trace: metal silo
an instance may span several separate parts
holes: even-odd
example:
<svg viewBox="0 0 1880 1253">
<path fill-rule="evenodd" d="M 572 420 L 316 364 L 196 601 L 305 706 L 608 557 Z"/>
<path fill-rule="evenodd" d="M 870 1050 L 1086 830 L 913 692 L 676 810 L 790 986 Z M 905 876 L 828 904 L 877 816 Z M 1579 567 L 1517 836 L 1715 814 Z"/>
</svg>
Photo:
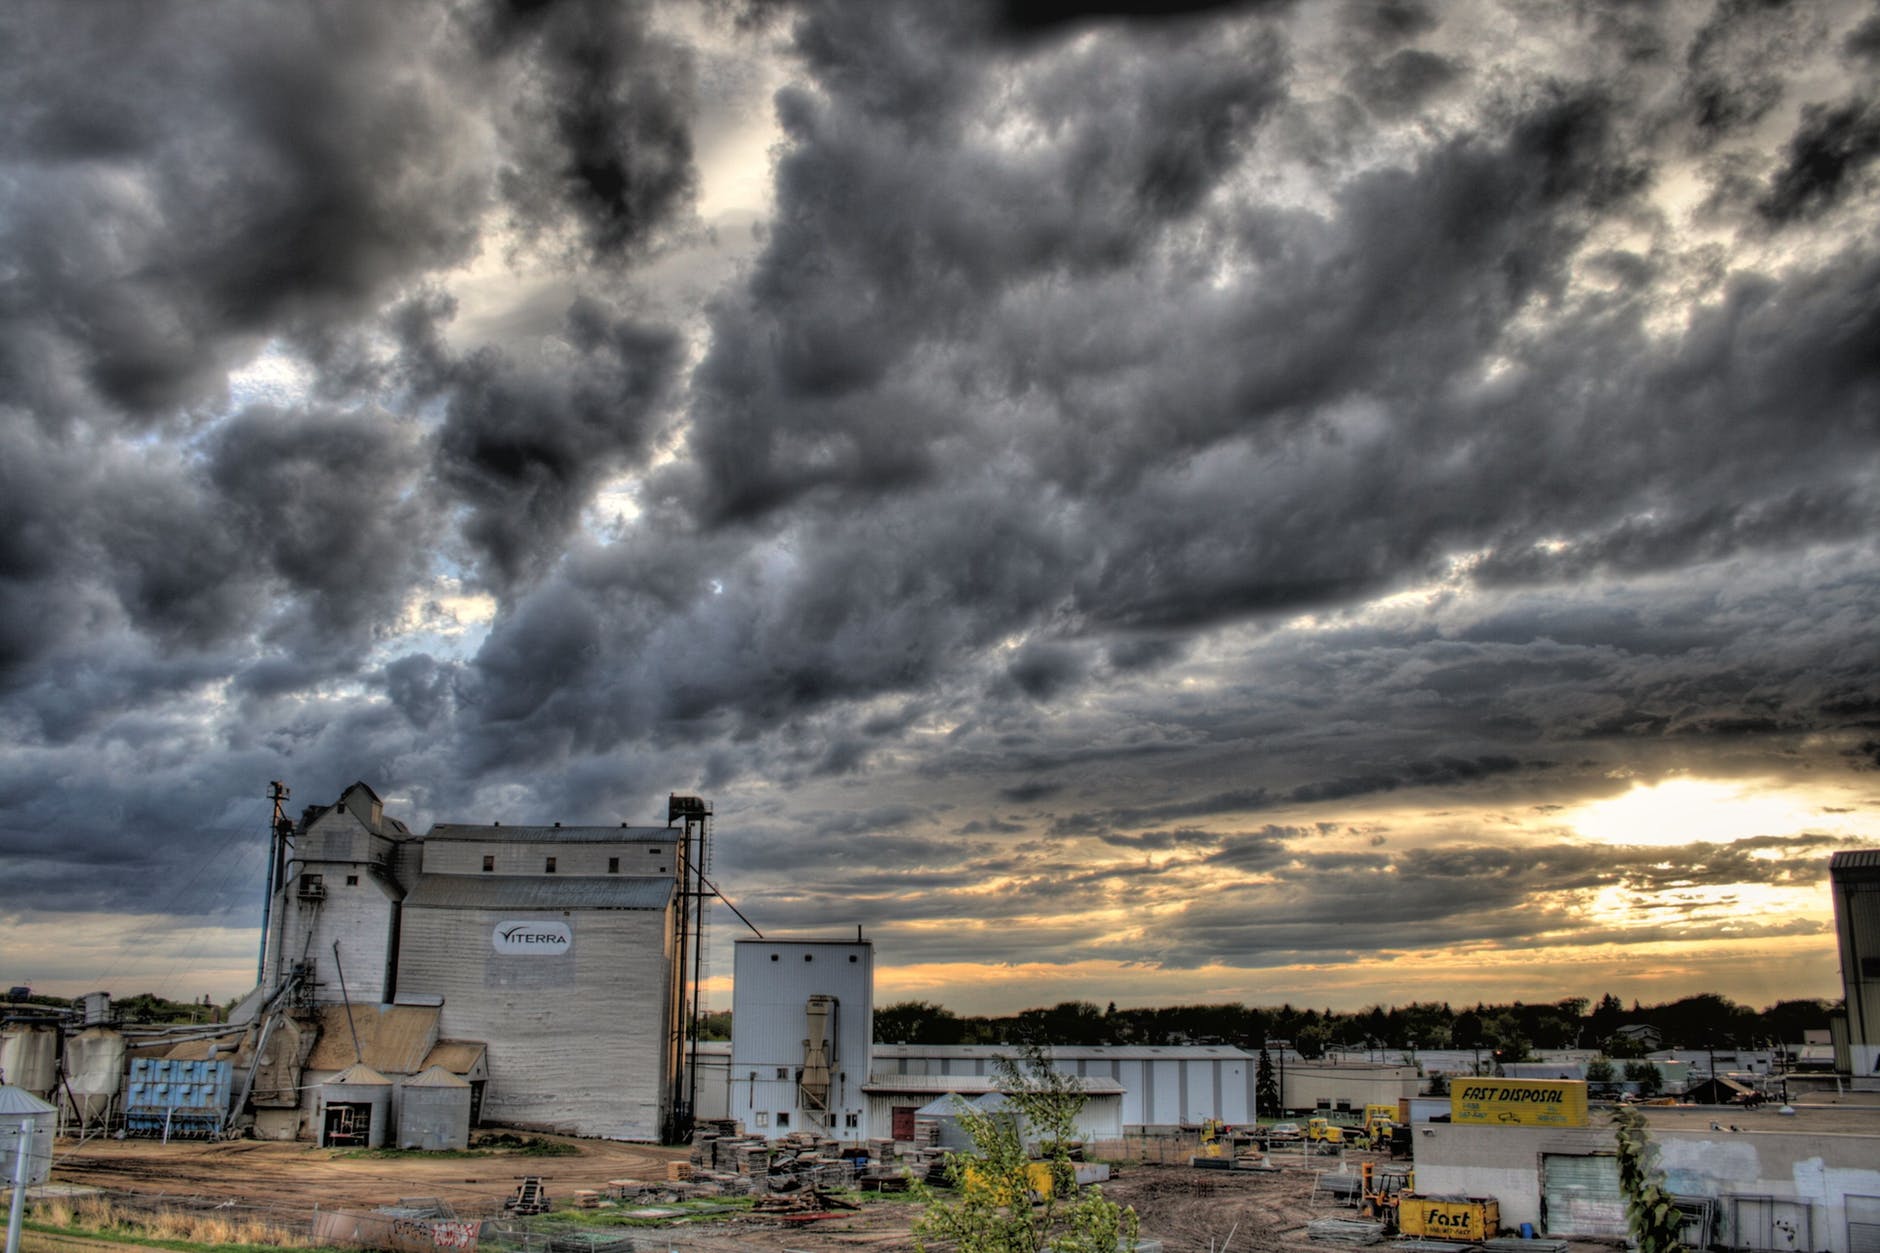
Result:
<svg viewBox="0 0 1880 1253">
<path fill-rule="evenodd" d="M 321 1088 L 318 1143 L 323 1147 L 348 1146 L 378 1148 L 386 1144 L 390 1132 L 393 1085 L 385 1076 L 362 1063 L 358 1063 L 328 1080 Z"/>
<path fill-rule="evenodd" d="M 397 1142 L 399 1148 L 430 1150 L 463 1149 L 468 1147 L 472 1089 L 469 1083 L 440 1065 L 433 1065 L 424 1071 L 399 1083 L 400 1102 Z"/>
<path fill-rule="evenodd" d="M 4 1036 L 0 1038 L 0 1073 L 9 1085 L 23 1089 L 43 1099 L 54 1090 L 57 1080 L 58 1028 L 50 1024 L 16 1021 L 6 1026 Z"/>
<path fill-rule="evenodd" d="M 17 1177 L 17 1155 L 23 1142 L 22 1134 L 28 1121 L 32 1123 L 31 1139 L 28 1143 L 27 1187 L 45 1182 L 49 1172 L 56 1129 L 56 1112 L 53 1107 L 22 1088 L 10 1085 L 0 1085 L 0 1182 L 9 1187 Z"/>
<path fill-rule="evenodd" d="M 110 1027 L 91 1027 L 69 1038 L 66 1043 L 67 1103 L 71 1116 L 81 1129 L 109 1121 L 115 1099 L 122 1093 L 126 1065 L 126 1041 L 121 1033 Z"/>
</svg>

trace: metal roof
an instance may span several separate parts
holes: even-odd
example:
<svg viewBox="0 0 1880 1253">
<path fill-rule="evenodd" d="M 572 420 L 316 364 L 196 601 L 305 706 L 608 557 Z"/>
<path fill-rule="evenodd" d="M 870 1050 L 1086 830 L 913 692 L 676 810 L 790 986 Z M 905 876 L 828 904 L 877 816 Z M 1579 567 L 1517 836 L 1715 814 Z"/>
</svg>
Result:
<svg viewBox="0 0 1880 1253">
<path fill-rule="evenodd" d="M 674 843 L 684 838 L 683 829 L 645 826 L 559 826 L 480 824 L 436 824 L 425 834 L 424 839 L 486 842 L 495 840 L 521 842 L 578 843 L 655 842 Z"/>
<path fill-rule="evenodd" d="M 35 1096 L 25 1089 L 9 1085 L 0 1085 L 0 1115 L 23 1116 L 34 1116 L 56 1113 L 55 1107 Z"/>
<path fill-rule="evenodd" d="M 676 888 L 672 876 L 472 875 L 421 874 L 403 903 L 405 908 L 491 909 L 591 909 L 658 910 L 666 908 Z"/>
<path fill-rule="evenodd" d="M 1080 1060 L 1238 1060 L 1256 1057 L 1254 1053 L 1229 1045 L 1115 1045 L 1111 1046 L 1046 1046 L 1045 1055 L 1055 1061 Z M 1023 1061 L 1023 1046 L 1010 1044 L 960 1045 L 877 1044 L 872 1048 L 876 1058 L 987 1059 L 1003 1056 L 1014 1061 Z"/>
<path fill-rule="evenodd" d="M 1830 872 L 1834 873 L 1850 870 L 1880 870 L 1880 849 L 1838 851 L 1832 854 L 1830 860 Z"/>
<path fill-rule="evenodd" d="M 958 1075 L 887 1075 L 872 1075 L 862 1086 L 862 1091 L 872 1093 L 943 1094 L 948 1092 L 977 1095 L 1002 1090 L 998 1076 Z M 1087 1096 L 1122 1096 L 1127 1090 L 1124 1084 L 1115 1078 L 1104 1076 L 1066 1076 L 1076 1080 Z"/>
<path fill-rule="evenodd" d="M 440 1040 L 424 1059 L 425 1067 L 441 1066 L 458 1075 L 471 1074 L 483 1061 L 488 1048 L 485 1043 L 475 1041 Z"/>
<path fill-rule="evenodd" d="M 469 1088 L 469 1083 L 441 1065 L 433 1065 L 405 1081 L 404 1086 L 409 1087 L 440 1088 Z"/>
<path fill-rule="evenodd" d="M 327 1083 L 366 1086 L 391 1086 L 391 1081 L 384 1075 L 363 1063 L 358 1063 L 329 1079 Z"/>
<path fill-rule="evenodd" d="M 352 1023 L 349 1027 L 345 1004 L 331 1004 L 318 1007 L 320 1035 L 305 1064 L 309 1071 L 339 1071 L 354 1065 L 353 1028 L 358 1032 L 360 1050 L 369 1066 L 378 1071 L 396 1074 L 412 1074 L 420 1070 L 437 1039 L 439 1009 L 434 1007 L 364 1004 L 352 1005 Z"/>
</svg>

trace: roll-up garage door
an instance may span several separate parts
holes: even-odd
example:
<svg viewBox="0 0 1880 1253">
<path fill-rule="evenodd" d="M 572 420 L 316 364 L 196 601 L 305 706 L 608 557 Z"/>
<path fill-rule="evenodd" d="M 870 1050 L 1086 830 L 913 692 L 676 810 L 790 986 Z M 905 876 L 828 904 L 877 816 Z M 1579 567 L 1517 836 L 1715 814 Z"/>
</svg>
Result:
<svg viewBox="0 0 1880 1253">
<path fill-rule="evenodd" d="M 1849 1253 L 1880 1253 L 1880 1197 L 1871 1197 L 1848 1195 L 1845 1199 Z"/>
<path fill-rule="evenodd" d="M 1625 1238 L 1628 1233 L 1625 1204 L 1620 1189 L 1617 1157 L 1612 1155 L 1583 1155 L 1543 1154 L 1542 1161 L 1543 1221 L 1547 1235 L 1610 1238 Z"/>
</svg>

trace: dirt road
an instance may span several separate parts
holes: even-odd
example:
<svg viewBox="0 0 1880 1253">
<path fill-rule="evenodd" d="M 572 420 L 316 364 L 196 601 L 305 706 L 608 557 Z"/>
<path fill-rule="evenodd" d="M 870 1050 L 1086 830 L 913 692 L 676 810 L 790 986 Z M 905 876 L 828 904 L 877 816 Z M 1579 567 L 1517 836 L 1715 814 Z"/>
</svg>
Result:
<svg viewBox="0 0 1880 1253">
<path fill-rule="evenodd" d="M 684 1150 L 570 1139 L 579 1155 L 562 1157 L 506 1155 L 443 1159 L 415 1155 L 393 1159 L 351 1158 L 303 1144 L 244 1141 L 171 1144 L 134 1140 L 59 1144 L 52 1181 L 208 1201 L 226 1200 L 306 1216 L 314 1206 L 356 1210 L 418 1197 L 443 1198 L 463 1217 L 495 1215 L 523 1174 L 543 1175 L 552 1198 L 565 1201 L 578 1188 L 602 1189 L 612 1179 L 665 1180 L 667 1162 L 687 1156 Z M 1304 1236 L 1311 1218 L 1354 1211 L 1312 1206 L 1311 1195 L 1318 1169 L 1303 1167 L 1269 1175 L 1158 1165 L 1123 1166 L 1105 1189 L 1107 1197 L 1137 1209 L 1144 1239 L 1161 1240 L 1167 1253 L 1201 1253 L 1226 1247 L 1234 1253 L 1320 1253 Z M 756 1214 L 670 1229 L 671 1244 L 699 1253 L 789 1250 L 796 1253 L 902 1253 L 913 1248 L 910 1230 L 919 1210 L 897 1197 L 799 1226 Z"/>
<path fill-rule="evenodd" d="M 261 1206 L 353 1208 L 390 1204 L 407 1197 L 439 1197 L 467 1216 L 496 1212 L 525 1173 L 542 1176 L 552 1197 L 566 1197 L 579 1188 L 603 1188 L 610 1179 L 664 1180 L 669 1160 L 684 1160 L 686 1150 L 594 1140 L 568 1140 L 578 1155 L 546 1157 L 504 1153 L 481 1157 L 437 1158 L 414 1155 L 395 1158 L 347 1157 L 341 1152 L 298 1143 L 230 1141 L 220 1143 L 95 1140 L 80 1145 L 62 1140 L 56 1148 L 52 1179 L 56 1182 L 167 1196 L 233 1200 Z"/>
</svg>

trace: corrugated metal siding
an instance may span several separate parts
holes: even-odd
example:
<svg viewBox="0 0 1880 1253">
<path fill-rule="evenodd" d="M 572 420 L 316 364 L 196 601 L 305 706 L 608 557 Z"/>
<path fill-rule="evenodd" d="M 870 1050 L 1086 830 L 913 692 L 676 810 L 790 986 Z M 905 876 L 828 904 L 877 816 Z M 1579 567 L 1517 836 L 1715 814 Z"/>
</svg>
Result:
<svg viewBox="0 0 1880 1253">
<path fill-rule="evenodd" d="M 536 914 L 569 926 L 574 941 L 567 951 L 549 956 L 506 956 L 495 953 L 489 937 L 497 923 L 515 919 L 516 909 L 460 910 L 424 908 L 406 910 L 399 976 L 400 988 L 444 996 L 439 1027 L 454 1038 L 488 1041 L 489 1081 L 482 1112 L 487 1121 L 629 1140 L 657 1140 L 667 1080 L 665 1024 L 671 996 L 668 913 L 646 909 L 573 911 Z"/>
<path fill-rule="evenodd" d="M 314 966 L 316 979 L 326 986 L 323 995 L 338 999 L 342 971 L 347 995 L 356 1002 L 375 1003 L 386 996 L 385 978 L 390 960 L 391 930 L 395 887 L 386 886 L 363 865 L 352 871 L 345 865 L 302 867 L 275 898 L 273 908 L 280 921 L 282 940 L 277 951 L 296 961 L 304 951 Z M 324 896 L 315 903 L 300 896 L 306 872 L 320 875 Z M 349 872 L 359 875 L 360 883 L 348 886 L 344 880 Z M 339 942 L 340 966 L 335 967 L 333 945 Z"/>
<path fill-rule="evenodd" d="M 622 910 L 661 911 L 670 903 L 676 888 L 671 878 L 628 876 L 579 877 L 559 874 L 551 876 L 453 875 L 422 874 L 404 902 L 406 909 Z M 401 990 L 416 992 L 425 989 L 405 987 L 401 980 Z"/>
<path fill-rule="evenodd" d="M 733 1028 L 730 1093 L 733 1116 L 745 1120 L 748 1130 L 779 1134 L 773 1116 L 781 1110 L 793 1113 L 787 1131 L 805 1130 L 797 1102 L 796 1072 L 804 1060 L 807 1001 L 813 995 L 834 996 L 838 1002 L 832 1034 L 831 1087 L 828 1102 L 837 1138 L 862 1139 L 868 1132 L 862 1086 L 871 1073 L 873 950 L 870 943 L 748 940 L 734 945 Z M 856 1113 L 859 1125 L 852 1131 L 845 1126 L 845 1114 Z M 761 1129 L 754 1117 L 760 1111 L 772 1116 Z"/>
<path fill-rule="evenodd" d="M 1846 994 L 1850 1042 L 1855 1045 L 1880 1043 L 1880 867 L 1880 851 L 1864 851 L 1854 854 L 1836 854 L 1831 884 L 1841 971 Z M 1857 865 L 1843 865 L 1842 858 L 1874 857 L 1873 867 L 1864 860 Z"/>
<path fill-rule="evenodd" d="M 514 842 L 579 843 L 588 842 L 654 842 L 672 845 L 684 838 L 681 828 L 609 826 L 531 826 L 442 824 L 433 826 L 423 837 L 426 841 L 470 841 L 488 843 Z"/>
</svg>

